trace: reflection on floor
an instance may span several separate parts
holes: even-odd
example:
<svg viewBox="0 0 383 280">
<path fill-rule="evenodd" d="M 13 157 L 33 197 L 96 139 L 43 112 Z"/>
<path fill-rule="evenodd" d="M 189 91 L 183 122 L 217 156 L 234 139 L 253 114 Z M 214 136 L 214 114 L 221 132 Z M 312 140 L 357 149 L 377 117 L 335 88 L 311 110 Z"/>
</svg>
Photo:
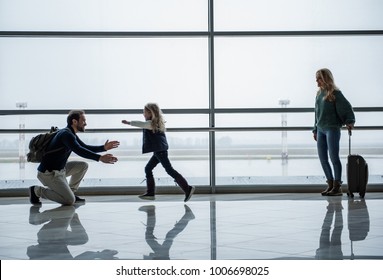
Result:
<svg viewBox="0 0 383 280">
<path fill-rule="evenodd" d="M 180 195 L 159 195 L 156 201 L 143 201 L 134 196 L 89 196 L 85 205 L 63 206 L 44 200 L 41 207 L 31 206 L 26 198 L 0 198 L 0 258 L 4 260 L 25 259 L 171 259 L 217 260 L 234 259 L 383 259 L 383 236 L 382 193 L 368 193 L 365 200 L 342 197 L 323 197 L 318 194 L 246 194 L 196 195 L 185 205 Z"/>
</svg>

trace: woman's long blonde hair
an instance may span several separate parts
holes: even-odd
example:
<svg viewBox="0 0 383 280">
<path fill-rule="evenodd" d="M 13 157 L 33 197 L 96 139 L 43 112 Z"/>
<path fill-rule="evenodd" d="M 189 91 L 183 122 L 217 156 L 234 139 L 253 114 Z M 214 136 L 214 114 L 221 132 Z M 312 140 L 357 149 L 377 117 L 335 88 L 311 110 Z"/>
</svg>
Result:
<svg viewBox="0 0 383 280">
<path fill-rule="evenodd" d="M 144 108 L 144 110 L 148 110 L 151 114 L 151 121 L 152 131 L 155 132 L 165 132 L 165 122 L 163 118 L 163 114 L 161 110 L 157 104 L 155 103 L 147 103 Z"/>
<path fill-rule="evenodd" d="M 324 85 L 324 89 L 326 92 L 324 99 L 331 102 L 335 101 L 336 97 L 335 98 L 334 92 L 335 90 L 339 90 L 337 86 L 335 84 L 333 76 L 330 70 L 326 68 L 325 68 L 318 70 L 316 73 L 316 78 L 320 78 L 323 81 Z M 318 95 L 320 91 L 319 89 L 318 93 Z"/>
</svg>

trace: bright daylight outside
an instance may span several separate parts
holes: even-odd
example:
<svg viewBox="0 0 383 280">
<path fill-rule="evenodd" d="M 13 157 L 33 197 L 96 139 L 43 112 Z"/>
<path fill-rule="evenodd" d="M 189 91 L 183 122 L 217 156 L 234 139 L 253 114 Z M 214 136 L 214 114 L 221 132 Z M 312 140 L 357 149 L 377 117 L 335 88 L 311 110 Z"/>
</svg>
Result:
<svg viewBox="0 0 383 280">
<path fill-rule="evenodd" d="M 381 12 L 383 4 L 379 1 L 306 1 L 302 0 L 244 1 L 214 1 L 214 46 L 213 53 L 209 42 L 208 1 L 201 0 L 195 1 L 54 1 L 0 0 L 0 109 L 3 113 L 0 117 L 1 134 L 0 147 L 0 188 L 23 188 L 36 182 L 36 164 L 26 162 L 29 140 L 38 133 L 24 130 L 49 130 L 50 126 L 66 127 L 66 112 L 72 109 L 92 110 L 96 113 L 87 114 L 88 131 L 79 135 L 85 142 L 100 143 L 112 138 L 122 143 L 115 153 L 120 159 L 115 166 L 103 166 L 92 162 L 83 185 L 93 187 L 101 185 L 126 186 L 138 186 L 143 179 L 143 169 L 149 156 L 141 154 L 141 133 L 128 128 L 121 123 L 122 119 L 143 120 L 142 109 L 147 102 L 157 102 L 164 111 L 172 160 L 178 169 L 187 171 L 192 184 L 208 186 L 213 175 L 217 185 L 297 184 L 324 181 L 311 130 L 314 123 L 314 104 L 317 88 L 315 73 L 320 68 L 330 68 L 334 75 L 335 82 L 356 110 L 356 128 L 352 137 L 352 152 L 364 155 L 370 166 L 370 184 L 382 183 L 383 133 L 382 129 L 366 128 L 381 126 L 383 101 L 380 84 L 383 67 L 383 36 L 351 31 L 382 30 Z M 345 164 L 349 145 L 347 132 L 343 130 L 341 138 L 341 160 Z M 163 169 L 158 168 L 155 172 L 163 185 L 173 184 Z M 214 132 L 214 147 L 211 146 L 209 128 L 223 128 Z M 39 113 L 40 110 L 62 110 L 61 114 Z M 272 112 L 282 108 L 298 109 L 297 112 Z M 344 32 L 319 35 L 317 31 L 340 31 Z M 305 32 L 298 35 L 283 34 L 290 31 Z M 135 110 L 126 114 L 112 110 Z M 179 36 L 172 34 L 164 35 L 163 32 L 180 32 Z M 256 109 L 270 109 L 269 112 L 250 111 Z M 280 127 L 295 127 L 299 129 L 284 130 Z M 136 35 L 120 34 L 124 32 L 136 32 Z M 22 114 L 26 110 L 33 110 L 33 114 Z M 212 147 L 215 151 L 213 159 L 209 151 Z M 89 32 L 81 37 L 75 32 Z M 115 132 L 102 131 L 114 128 Z M 13 33 L 9 37 L 4 31 Z M 265 33 L 274 31 L 281 34 Z M 240 36 L 235 32 L 245 32 Z M 215 173 L 211 175 L 211 165 Z"/>
</svg>

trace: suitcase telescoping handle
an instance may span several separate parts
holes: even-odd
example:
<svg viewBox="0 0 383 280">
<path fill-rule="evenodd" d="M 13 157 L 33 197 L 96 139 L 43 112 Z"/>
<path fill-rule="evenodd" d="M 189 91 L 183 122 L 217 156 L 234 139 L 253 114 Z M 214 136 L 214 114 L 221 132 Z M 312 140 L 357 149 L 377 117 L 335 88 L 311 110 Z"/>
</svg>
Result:
<svg viewBox="0 0 383 280">
<path fill-rule="evenodd" d="M 351 142 L 352 130 L 350 129 L 348 129 L 349 141 L 349 155 L 351 155 Z"/>
</svg>

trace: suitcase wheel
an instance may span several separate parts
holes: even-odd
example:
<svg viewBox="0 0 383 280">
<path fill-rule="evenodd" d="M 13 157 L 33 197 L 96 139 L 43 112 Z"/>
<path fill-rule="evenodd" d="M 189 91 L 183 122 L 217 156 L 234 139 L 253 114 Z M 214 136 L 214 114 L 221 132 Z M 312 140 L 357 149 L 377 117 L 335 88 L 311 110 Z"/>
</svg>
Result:
<svg viewBox="0 0 383 280">
<path fill-rule="evenodd" d="M 347 192 L 347 195 L 352 198 L 354 198 L 354 194 L 351 192 Z"/>
<path fill-rule="evenodd" d="M 360 198 L 364 198 L 365 196 L 365 192 L 361 192 L 359 193 L 360 197 Z"/>
</svg>

